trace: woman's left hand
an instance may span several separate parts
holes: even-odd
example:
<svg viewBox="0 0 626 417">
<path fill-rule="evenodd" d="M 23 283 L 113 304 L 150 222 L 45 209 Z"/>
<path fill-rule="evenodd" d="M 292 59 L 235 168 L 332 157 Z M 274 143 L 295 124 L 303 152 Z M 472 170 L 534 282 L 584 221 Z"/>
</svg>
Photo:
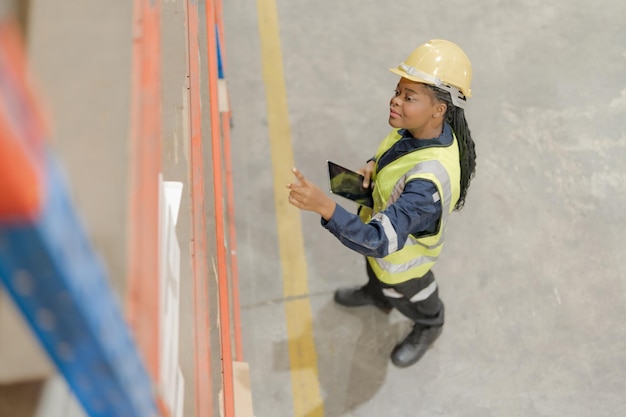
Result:
<svg viewBox="0 0 626 417">
<path fill-rule="evenodd" d="M 298 182 L 288 184 L 287 187 L 290 190 L 288 199 L 290 204 L 300 209 L 315 212 L 321 215 L 327 222 L 332 216 L 335 209 L 336 203 L 314 184 L 307 180 L 298 169 L 294 168 L 292 170 Z"/>
</svg>

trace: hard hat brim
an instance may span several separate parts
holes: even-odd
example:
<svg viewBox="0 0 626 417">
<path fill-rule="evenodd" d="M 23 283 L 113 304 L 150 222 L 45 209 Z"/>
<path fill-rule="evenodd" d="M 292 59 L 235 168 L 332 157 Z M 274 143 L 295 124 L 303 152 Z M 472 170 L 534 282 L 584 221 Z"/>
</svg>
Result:
<svg viewBox="0 0 626 417">
<path fill-rule="evenodd" d="M 437 86 L 437 84 L 432 82 L 432 80 L 425 79 L 408 73 L 399 68 L 388 68 L 391 72 L 403 78 L 416 82 L 430 85 Z M 471 90 L 470 90 L 466 92 L 461 92 L 465 98 L 471 98 Z"/>
<path fill-rule="evenodd" d="M 433 83 L 427 80 L 411 75 L 400 69 L 396 68 L 389 68 L 390 71 L 395 74 L 399 76 L 410 80 L 416 82 L 432 85 L 434 85 Z"/>
</svg>

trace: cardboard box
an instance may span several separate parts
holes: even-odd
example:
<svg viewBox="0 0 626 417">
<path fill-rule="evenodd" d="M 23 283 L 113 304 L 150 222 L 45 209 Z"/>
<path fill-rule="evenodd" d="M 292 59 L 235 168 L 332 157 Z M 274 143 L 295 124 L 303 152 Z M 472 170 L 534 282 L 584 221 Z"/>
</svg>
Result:
<svg viewBox="0 0 626 417">
<path fill-rule="evenodd" d="M 47 355 L 12 301 L 0 285 L 0 384 L 10 384 L 46 378 L 54 373 L 54 368 Z"/>
</svg>

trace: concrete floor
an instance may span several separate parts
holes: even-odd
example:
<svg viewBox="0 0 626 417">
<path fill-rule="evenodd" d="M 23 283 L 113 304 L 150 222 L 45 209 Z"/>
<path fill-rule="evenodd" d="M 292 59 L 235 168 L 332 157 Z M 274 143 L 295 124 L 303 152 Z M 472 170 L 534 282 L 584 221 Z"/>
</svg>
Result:
<svg viewBox="0 0 626 417">
<path fill-rule="evenodd" d="M 334 417 L 389 416 L 502 417 L 614 417 L 624 414 L 626 385 L 626 266 L 621 262 L 626 199 L 626 133 L 626 49 L 624 42 L 626 3 L 615 1 L 504 1 L 460 2 L 282 0 L 277 3 L 291 134 L 296 165 L 315 183 L 326 188 L 326 158 L 356 168 L 369 158 L 387 131 L 387 104 L 398 79 L 386 69 L 400 63 L 414 47 L 432 38 L 446 38 L 461 44 L 474 65 L 473 93 L 467 115 L 477 147 L 479 165 L 465 208 L 450 220 L 447 248 L 435 269 L 448 318 L 442 337 L 419 363 L 405 370 L 391 366 L 387 355 L 408 330 L 408 322 L 396 311 L 387 316 L 372 309 L 347 310 L 334 305 L 331 294 L 338 287 L 365 282 L 363 260 L 319 226 L 319 217 L 308 212 L 301 215 L 312 321 L 303 325 L 314 337 L 321 402 L 312 405 L 305 415 Z M 127 0 L 103 2 L 33 2 L 30 51 L 41 87 L 53 110 L 55 143 L 94 243 L 106 261 L 114 287 L 123 300 L 125 287 L 128 138 L 132 7 Z M 255 416 L 291 417 L 295 407 L 288 350 L 290 341 L 299 336 L 287 332 L 277 229 L 268 126 L 255 1 L 224 0 L 227 76 L 234 126 L 232 133 L 244 358 L 250 364 Z M 185 93 L 183 0 L 165 0 L 164 5 L 164 122 L 164 168 L 168 180 L 186 181 Z M 181 306 L 181 361 L 188 385 L 187 416 L 194 416 L 190 302 Z M 179 236 L 183 259 L 189 259 L 189 195 L 182 202 Z M 190 295 L 190 282 L 185 281 L 180 293 Z M 190 265 L 183 262 L 182 276 L 190 275 Z"/>
<path fill-rule="evenodd" d="M 408 330 L 406 320 L 396 312 L 386 316 L 372 309 L 349 310 L 333 305 L 332 294 L 337 287 L 362 283 L 365 279 L 363 260 L 320 227 L 318 215 L 302 213 L 303 230 L 320 388 L 325 416 L 474 416 L 575 417 L 624 415 L 626 384 L 626 267 L 623 262 L 626 194 L 626 48 L 623 42 L 626 24 L 626 2 L 541 1 L 421 2 L 327 1 L 279 0 L 277 4 L 289 114 L 296 165 L 314 182 L 326 188 L 326 158 L 357 168 L 370 157 L 387 131 L 387 103 L 398 79 L 386 69 L 401 62 L 416 46 L 432 38 L 452 39 L 463 47 L 474 65 L 473 93 L 467 116 L 477 146 L 478 164 L 465 209 L 451 218 L 447 246 L 435 270 L 448 314 L 444 334 L 418 365 L 398 370 L 387 360 L 392 347 Z M 256 7 L 253 1 L 224 1 L 229 88 L 233 114 L 234 167 L 245 356 L 251 367 L 255 415 L 289 417 L 293 412 L 287 333 L 276 227 L 271 164 Z"/>
</svg>

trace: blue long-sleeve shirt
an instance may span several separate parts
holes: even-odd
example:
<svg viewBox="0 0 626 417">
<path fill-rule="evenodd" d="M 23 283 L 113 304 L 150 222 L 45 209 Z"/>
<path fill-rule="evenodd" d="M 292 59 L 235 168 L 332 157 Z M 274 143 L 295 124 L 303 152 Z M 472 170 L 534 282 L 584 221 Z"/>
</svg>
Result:
<svg viewBox="0 0 626 417">
<path fill-rule="evenodd" d="M 389 206 L 382 212 L 390 221 L 397 235 L 397 244 L 391 245 L 393 250 L 401 250 L 410 234 L 435 233 L 441 216 L 441 203 L 439 198 L 433 197 L 438 195 L 438 191 L 434 183 L 427 180 L 416 179 L 407 183 L 398 200 Z M 349 212 L 337 204 L 335 211 L 329 221 L 321 220 L 322 225 L 340 240 L 347 247 L 363 255 L 378 258 L 385 257 L 390 253 L 389 242 L 382 225 L 378 220 L 374 219 L 367 223 L 363 223 L 358 215 Z M 448 146 L 453 142 L 451 127 L 446 123 L 441 135 L 437 138 L 425 140 L 413 138 L 407 130 L 400 130 L 401 139 L 379 158 L 377 166 L 378 171 L 404 154 L 423 148 L 435 146 Z"/>
</svg>

